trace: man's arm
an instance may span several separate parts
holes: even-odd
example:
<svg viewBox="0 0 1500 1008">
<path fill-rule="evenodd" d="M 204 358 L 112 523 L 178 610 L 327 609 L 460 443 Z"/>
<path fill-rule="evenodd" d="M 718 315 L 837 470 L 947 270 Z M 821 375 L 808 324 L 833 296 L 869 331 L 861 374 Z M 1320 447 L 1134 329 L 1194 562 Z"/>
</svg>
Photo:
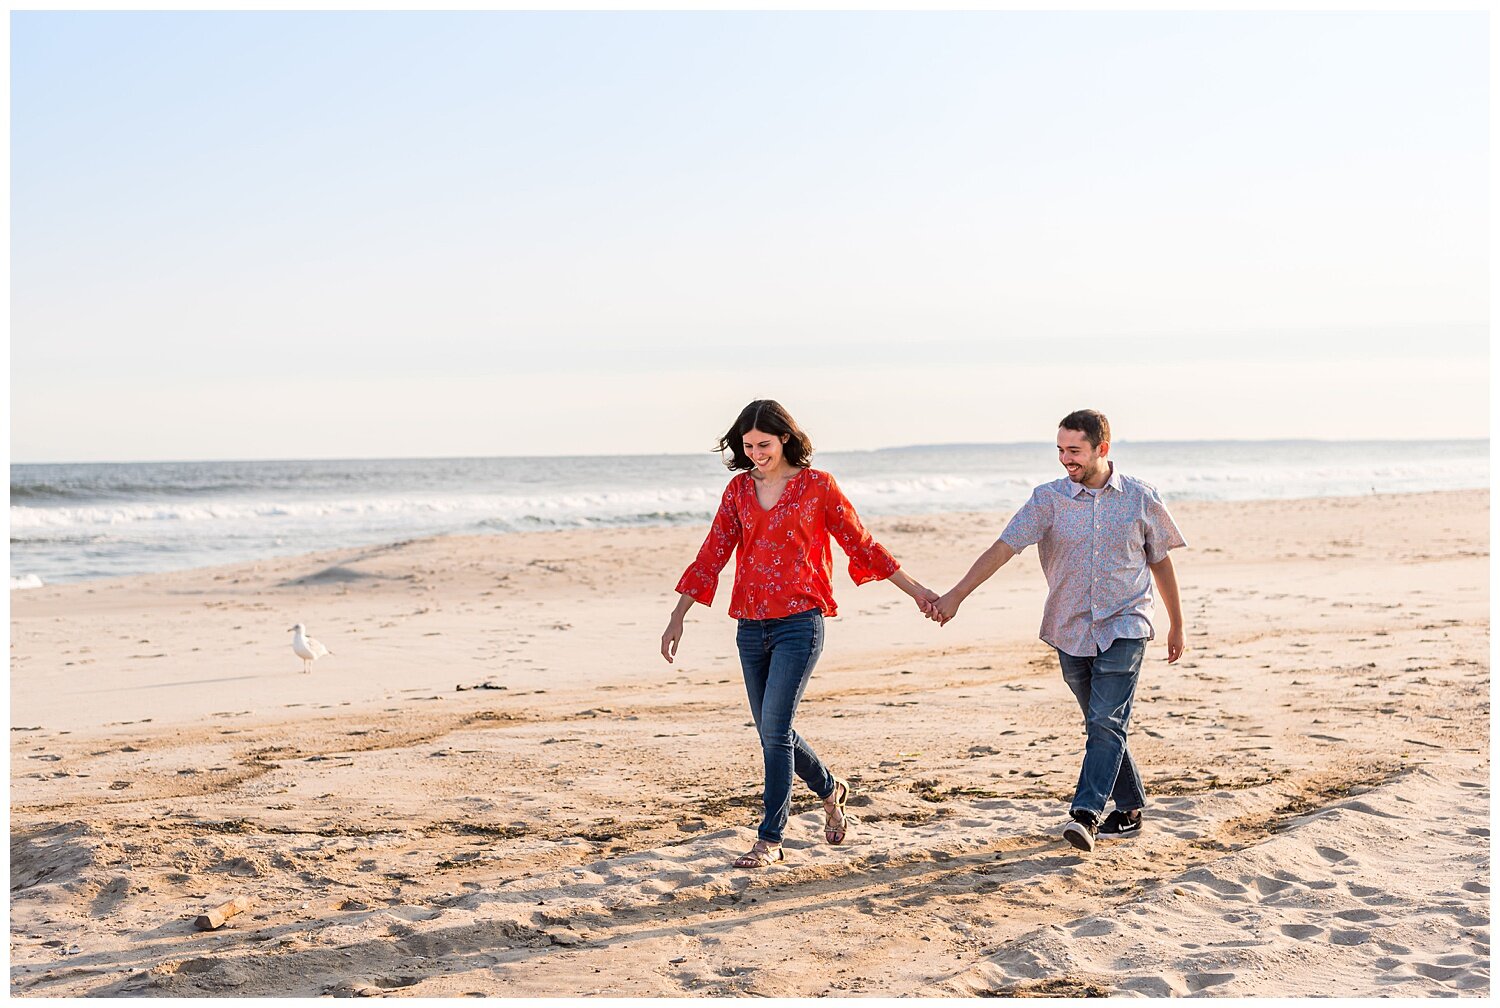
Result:
<svg viewBox="0 0 1500 1008">
<path fill-rule="evenodd" d="M 1169 664 L 1177 661 L 1185 650 L 1182 614 L 1177 580 L 1171 559 L 1168 555 L 1158 562 L 1149 565 L 1156 585 L 1158 596 L 1166 609 L 1170 622 L 1170 627 L 1167 637 L 1168 659 Z"/>
<path fill-rule="evenodd" d="M 966 574 L 949 592 L 938 599 L 933 605 L 938 614 L 932 618 L 943 624 L 952 619 L 962 602 L 974 591 L 1017 554 L 1015 550 L 998 538 L 986 551 L 979 556 Z"/>
</svg>

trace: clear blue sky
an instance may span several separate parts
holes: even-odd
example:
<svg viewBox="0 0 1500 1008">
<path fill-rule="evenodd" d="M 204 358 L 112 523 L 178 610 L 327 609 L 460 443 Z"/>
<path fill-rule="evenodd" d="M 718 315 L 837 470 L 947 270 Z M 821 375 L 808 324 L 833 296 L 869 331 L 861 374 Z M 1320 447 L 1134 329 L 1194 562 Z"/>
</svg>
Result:
<svg viewBox="0 0 1500 1008">
<path fill-rule="evenodd" d="M 781 398 L 829 449 L 932 442 L 1047 439 L 1057 416 L 1086 404 L 1107 410 L 1122 438 L 1479 437 L 1488 433 L 1488 25 L 1484 13 L 449 14 L 14 13 L 12 21 L 12 451 L 15 461 L 699 451 L 751 397 Z"/>
</svg>

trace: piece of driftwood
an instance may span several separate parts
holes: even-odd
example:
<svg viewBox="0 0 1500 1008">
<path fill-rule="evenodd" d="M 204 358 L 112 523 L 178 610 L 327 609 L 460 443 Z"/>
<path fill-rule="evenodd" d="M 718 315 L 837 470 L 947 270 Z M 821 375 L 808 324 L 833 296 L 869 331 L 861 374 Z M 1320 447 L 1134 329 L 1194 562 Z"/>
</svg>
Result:
<svg viewBox="0 0 1500 1008">
<path fill-rule="evenodd" d="M 252 902 L 249 896 L 239 896 L 232 900 L 214 908 L 196 918 L 195 923 L 196 927 L 201 930 L 213 930 L 222 926 L 228 918 L 250 909 Z"/>
</svg>

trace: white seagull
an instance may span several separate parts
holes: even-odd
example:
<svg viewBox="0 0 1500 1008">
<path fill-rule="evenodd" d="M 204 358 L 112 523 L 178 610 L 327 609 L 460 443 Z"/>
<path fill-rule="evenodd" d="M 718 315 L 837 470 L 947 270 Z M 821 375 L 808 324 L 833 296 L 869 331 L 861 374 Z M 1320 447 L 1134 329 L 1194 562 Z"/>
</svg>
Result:
<svg viewBox="0 0 1500 1008">
<path fill-rule="evenodd" d="M 299 623 L 290 628 L 294 635 L 292 642 L 292 648 L 295 654 L 304 660 L 304 673 L 310 672 L 312 662 L 323 656 L 332 653 L 325 646 L 315 639 L 305 636 L 305 628 L 303 624 Z"/>
</svg>

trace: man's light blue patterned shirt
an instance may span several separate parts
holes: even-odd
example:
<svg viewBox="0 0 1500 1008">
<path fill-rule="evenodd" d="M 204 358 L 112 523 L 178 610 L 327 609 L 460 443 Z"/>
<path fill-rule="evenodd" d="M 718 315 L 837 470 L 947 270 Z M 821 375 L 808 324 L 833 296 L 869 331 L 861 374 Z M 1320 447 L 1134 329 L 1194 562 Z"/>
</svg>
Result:
<svg viewBox="0 0 1500 1008">
<path fill-rule="evenodd" d="M 1038 487 L 1009 523 L 999 538 L 1018 553 L 1035 543 L 1049 589 L 1039 636 L 1043 641 L 1071 656 L 1092 657 L 1107 649 L 1118 638 L 1154 638 L 1152 579 L 1148 565 L 1163 560 L 1171 549 L 1187 545 L 1155 488 L 1143 481 L 1117 473 L 1112 462 L 1108 483 L 1095 492 L 1065 477 Z"/>
</svg>

